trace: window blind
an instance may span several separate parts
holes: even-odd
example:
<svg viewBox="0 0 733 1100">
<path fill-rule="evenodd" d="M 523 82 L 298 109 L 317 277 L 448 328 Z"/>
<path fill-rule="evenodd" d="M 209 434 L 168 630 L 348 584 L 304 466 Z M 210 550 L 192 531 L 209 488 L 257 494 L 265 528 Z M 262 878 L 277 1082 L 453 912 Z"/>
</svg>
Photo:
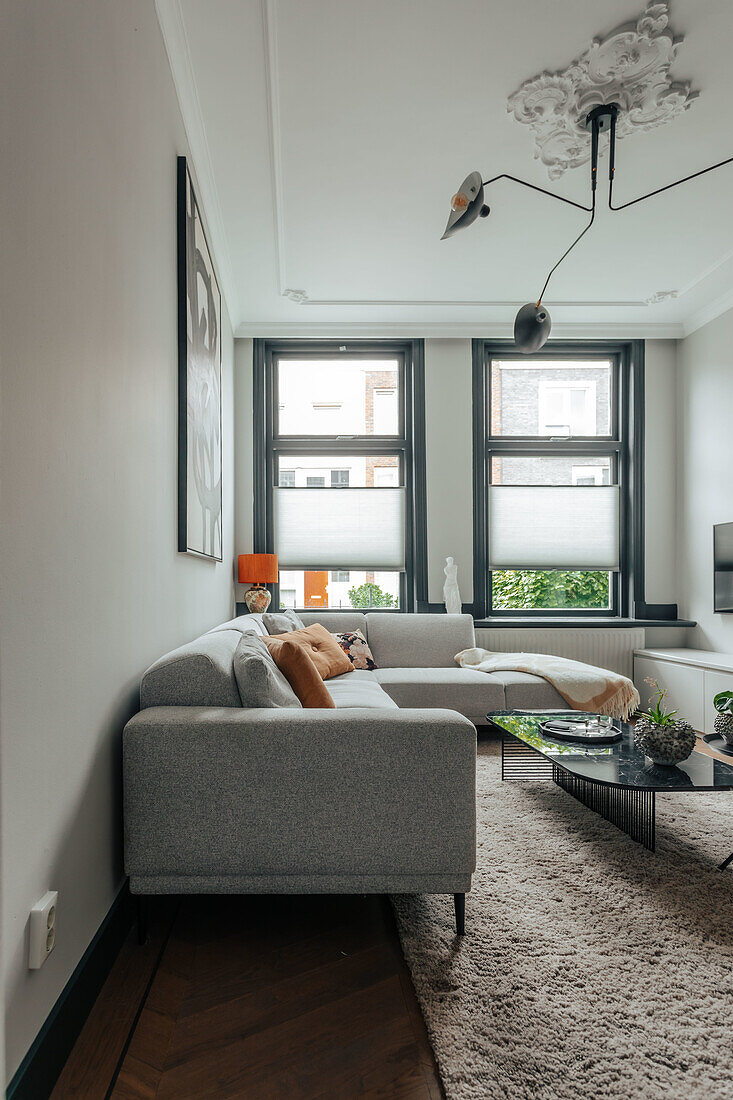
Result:
<svg viewBox="0 0 733 1100">
<path fill-rule="evenodd" d="M 405 568 L 405 487 L 359 488 L 290 488 L 276 487 L 274 491 L 274 520 L 275 548 L 281 569 L 370 569 L 402 572 Z"/>
<path fill-rule="evenodd" d="M 491 485 L 489 489 L 489 569 L 508 569 L 619 570 L 619 486 L 525 486 Z"/>
</svg>

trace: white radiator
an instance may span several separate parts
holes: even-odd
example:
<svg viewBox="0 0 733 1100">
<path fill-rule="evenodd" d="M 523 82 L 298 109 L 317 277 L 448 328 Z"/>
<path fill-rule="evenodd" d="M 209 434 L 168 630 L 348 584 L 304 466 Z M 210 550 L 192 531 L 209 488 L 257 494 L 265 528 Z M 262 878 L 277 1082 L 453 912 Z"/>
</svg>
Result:
<svg viewBox="0 0 733 1100">
<path fill-rule="evenodd" d="M 476 643 L 479 647 L 496 652 L 523 652 L 546 653 L 569 658 L 614 671 L 633 679 L 633 655 L 635 650 L 645 648 L 645 632 L 643 628 L 630 627 L 626 628 L 515 628 L 502 626 L 476 629 Z"/>
</svg>

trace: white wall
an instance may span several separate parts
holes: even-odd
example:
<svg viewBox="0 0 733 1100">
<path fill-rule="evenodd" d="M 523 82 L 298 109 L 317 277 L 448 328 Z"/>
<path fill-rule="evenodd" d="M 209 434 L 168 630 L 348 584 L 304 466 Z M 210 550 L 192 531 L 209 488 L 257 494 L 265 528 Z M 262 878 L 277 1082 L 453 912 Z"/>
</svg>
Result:
<svg viewBox="0 0 733 1100">
<path fill-rule="evenodd" d="M 187 144 L 152 0 L 100 3 L 96 0 L 28 0 L 4 6 L 1 107 L 3 160 L 2 217 L 2 614 L 2 946 L 7 1027 L 7 1074 L 12 1075 L 112 903 L 121 881 L 120 729 L 136 704 L 140 673 L 153 658 L 230 616 L 232 603 L 233 509 L 232 337 L 228 318 L 224 322 L 224 563 L 217 565 L 176 552 L 177 406 L 175 159 Z M 31 905 L 50 887 L 59 890 L 58 945 L 40 972 L 26 970 L 27 919 Z"/>
<path fill-rule="evenodd" d="M 458 579 L 462 602 L 469 603 L 473 600 L 473 524 L 472 363 L 471 340 L 432 340 L 425 342 L 427 522 L 428 546 L 428 598 L 430 602 L 443 603 L 444 566 L 446 557 L 453 556 L 458 566 Z"/>
<path fill-rule="evenodd" d="M 235 515 L 235 555 L 252 553 L 254 548 L 253 531 L 254 478 L 253 457 L 253 341 L 249 339 L 236 339 L 234 343 L 234 393 L 235 415 L 234 419 L 235 441 L 236 494 Z M 236 600 L 242 603 L 248 585 L 235 584 Z"/>
<path fill-rule="evenodd" d="M 689 644 L 697 648 L 733 653 L 733 615 L 713 613 L 712 527 L 716 523 L 733 521 L 733 432 L 731 428 L 731 409 L 733 405 L 733 313 L 732 309 L 680 342 L 678 350 L 678 508 L 677 545 L 683 614 L 699 622 Z"/>
<path fill-rule="evenodd" d="M 676 391 L 676 340 L 650 340 L 646 342 L 645 357 L 645 598 L 648 603 L 678 603 L 676 490 L 677 484 Z"/>
</svg>

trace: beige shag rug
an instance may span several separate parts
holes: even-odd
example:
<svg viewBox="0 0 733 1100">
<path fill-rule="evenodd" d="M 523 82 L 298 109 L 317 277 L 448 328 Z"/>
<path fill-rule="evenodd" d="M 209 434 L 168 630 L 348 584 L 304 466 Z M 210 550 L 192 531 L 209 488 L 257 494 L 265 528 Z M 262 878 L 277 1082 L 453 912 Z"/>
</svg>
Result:
<svg viewBox="0 0 733 1100">
<path fill-rule="evenodd" d="M 733 865 L 724 873 L 715 867 L 733 848 L 733 793 L 657 795 L 657 852 L 649 853 L 552 783 L 500 783 L 498 742 L 481 742 L 478 763 L 478 866 L 466 907 L 466 937 L 454 936 L 452 903 L 441 896 L 402 896 L 393 899 L 403 946 L 449 1100 L 732 1100 L 733 1091 Z"/>
</svg>

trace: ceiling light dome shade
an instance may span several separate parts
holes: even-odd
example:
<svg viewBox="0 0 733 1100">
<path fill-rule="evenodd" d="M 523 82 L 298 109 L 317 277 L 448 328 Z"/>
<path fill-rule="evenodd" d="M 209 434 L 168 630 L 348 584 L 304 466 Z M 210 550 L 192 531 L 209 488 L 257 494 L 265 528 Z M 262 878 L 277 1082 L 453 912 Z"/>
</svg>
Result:
<svg viewBox="0 0 733 1100">
<path fill-rule="evenodd" d="M 453 197 L 451 201 L 451 212 L 442 239 L 449 237 L 459 230 L 471 225 L 482 214 L 484 193 L 483 182 L 480 172 L 472 172 L 463 182 L 459 190 Z"/>
<path fill-rule="evenodd" d="M 514 327 L 514 338 L 517 349 L 526 354 L 538 351 L 546 342 L 550 334 L 551 326 L 551 320 L 549 312 L 542 303 L 528 303 L 521 307 L 515 318 Z"/>
</svg>

